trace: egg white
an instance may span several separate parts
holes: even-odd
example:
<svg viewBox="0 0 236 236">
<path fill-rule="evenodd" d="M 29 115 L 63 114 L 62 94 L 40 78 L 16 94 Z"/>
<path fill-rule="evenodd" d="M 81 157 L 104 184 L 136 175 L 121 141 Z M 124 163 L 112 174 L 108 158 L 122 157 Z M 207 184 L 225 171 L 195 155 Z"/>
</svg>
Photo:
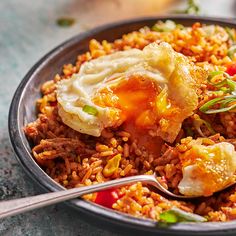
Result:
<svg viewBox="0 0 236 236">
<path fill-rule="evenodd" d="M 193 147 L 197 152 L 201 154 L 198 158 L 202 158 L 202 155 L 204 155 L 204 160 L 202 164 L 208 165 L 210 164 L 214 168 L 208 169 L 199 169 L 198 165 L 193 163 L 183 168 L 183 177 L 178 186 L 178 188 L 181 194 L 191 196 L 204 196 L 207 191 L 209 195 L 224 188 L 231 183 L 234 182 L 234 176 L 236 172 L 236 152 L 234 146 L 231 144 L 226 142 L 222 142 L 212 145 L 208 146 L 198 145 L 194 145 Z M 202 178 L 201 174 L 204 174 L 204 171 L 208 171 L 208 176 L 212 175 L 211 181 L 212 180 L 215 182 L 217 187 L 212 186 L 211 189 L 208 189 L 208 179 Z M 214 179 L 214 174 L 218 172 L 223 178 L 218 179 Z"/>
<path fill-rule="evenodd" d="M 105 107 L 101 107 L 93 103 L 92 99 L 98 91 L 105 87 L 114 86 L 118 86 L 121 81 L 131 75 L 142 75 L 148 77 L 161 89 L 167 86 L 168 90 L 169 98 L 175 101 L 176 105 L 181 109 L 181 117 L 172 119 L 171 127 L 172 128 L 159 134 L 165 141 L 173 142 L 179 132 L 183 120 L 190 115 L 197 105 L 197 96 L 196 91 L 193 87 L 193 80 L 190 74 L 188 61 L 184 56 L 174 51 L 169 44 L 165 43 L 158 44 L 153 43 L 146 46 L 143 50 L 133 49 L 116 52 L 112 54 L 100 57 L 96 59 L 86 62 L 82 65 L 78 74 L 74 74 L 71 78 L 60 81 L 57 86 L 57 98 L 59 105 L 59 114 L 65 124 L 79 132 L 95 136 L 100 136 L 103 129 L 107 127 L 113 127 L 119 119 L 121 111 L 117 108 Z M 98 112 L 96 116 L 87 113 L 83 111 L 84 104 L 96 108 Z"/>
</svg>

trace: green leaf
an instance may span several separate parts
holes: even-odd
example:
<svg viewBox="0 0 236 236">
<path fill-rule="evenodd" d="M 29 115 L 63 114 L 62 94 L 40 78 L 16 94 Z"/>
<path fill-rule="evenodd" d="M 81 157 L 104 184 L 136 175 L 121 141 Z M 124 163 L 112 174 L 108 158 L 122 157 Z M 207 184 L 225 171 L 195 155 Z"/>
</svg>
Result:
<svg viewBox="0 0 236 236">
<path fill-rule="evenodd" d="M 91 115 L 96 116 L 98 114 L 98 110 L 94 107 L 89 105 L 84 105 L 82 110 L 87 113 Z"/>
<path fill-rule="evenodd" d="M 72 26 L 75 22 L 75 19 L 71 18 L 61 18 L 57 19 L 57 25 L 58 25 L 62 27 L 68 27 Z"/>
<path fill-rule="evenodd" d="M 203 222 L 207 221 L 207 219 L 199 215 L 192 213 L 187 212 L 180 209 L 176 207 L 171 208 L 171 209 L 160 214 L 160 220 L 165 222 L 168 223 L 186 222 Z"/>
</svg>

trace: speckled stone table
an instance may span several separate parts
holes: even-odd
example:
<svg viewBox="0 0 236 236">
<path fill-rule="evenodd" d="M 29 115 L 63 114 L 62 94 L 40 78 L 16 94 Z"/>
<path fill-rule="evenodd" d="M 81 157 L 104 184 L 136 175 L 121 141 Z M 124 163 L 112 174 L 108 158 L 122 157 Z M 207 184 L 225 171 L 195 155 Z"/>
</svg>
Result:
<svg viewBox="0 0 236 236">
<path fill-rule="evenodd" d="M 7 119 L 10 102 L 14 92 L 20 81 L 33 64 L 48 51 L 63 41 L 78 33 L 86 30 L 99 24 L 125 18 L 144 15 L 155 15 L 157 11 L 164 13 L 163 8 L 169 3 L 174 2 L 170 0 L 161 1 L 151 0 L 117 0 L 115 1 L 107 0 L 2 0 L 0 2 L 0 200 L 3 200 L 38 194 L 42 191 L 25 174 L 15 159 L 9 142 L 7 126 Z M 84 222 L 80 217 L 79 213 L 62 204 L 48 207 L 17 216 L 6 219 L 0 221 L 0 235 L 21 235 L 46 236 L 61 235 L 65 236 L 80 235 L 101 235 L 105 236 L 118 235 L 95 227 L 90 224 L 92 222 Z M 235 1 L 213 0 L 206 1 L 202 0 L 201 3 L 204 13 L 227 17 L 234 16 Z M 76 23 L 72 27 L 66 28 L 58 27 L 55 22 L 60 16 L 70 16 L 76 19 Z"/>
</svg>

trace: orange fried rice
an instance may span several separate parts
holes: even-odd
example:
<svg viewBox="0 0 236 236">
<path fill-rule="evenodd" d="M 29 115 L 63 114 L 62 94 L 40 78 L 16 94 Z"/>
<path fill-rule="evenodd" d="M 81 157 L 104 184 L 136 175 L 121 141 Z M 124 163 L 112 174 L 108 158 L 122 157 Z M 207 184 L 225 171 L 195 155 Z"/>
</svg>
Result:
<svg viewBox="0 0 236 236">
<path fill-rule="evenodd" d="M 159 22 L 153 28 L 145 27 L 137 31 L 129 33 L 112 42 L 91 40 L 89 44 L 89 51 L 79 56 L 75 64 L 64 65 L 61 75 L 57 74 L 54 79 L 42 84 L 41 91 L 43 96 L 37 101 L 38 119 L 25 127 L 25 132 L 29 140 L 33 142 L 32 152 L 36 161 L 52 179 L 67 188 L 86 186 L 128 176 L 143 174 L 156 174 L 164 187 L 178 194 L 178 185 L 183 176 L 180 155 L 191 149 L 192 140 L 200 137 L 203 145 L 210 145 L 224 141 L 229 142 L 236 146 L 236 113 L 232 111 L 208 115 L 201 113 L 197 108 L 192 116 L 183 121 L 182 127 L 174 143 L 162 142 L 159 154 L 151 153 L 142 146 L 138 146 L 138 141 L 132 138 L 132 134 L 124 130 L 122 126 L 104 129 L 100 137 L 95 137 L 77 132 L 63 123 L 58 113 L 56 90 L 56 84 L 63 79 L 68 79 L 80 70 L 81 65 L 85 62 L 104 55 L 133 48 L 143 49 L 147 45 L 153 42 L 168 42 L 174 50 L 187 56 L 191 62 L 209 71 L 221 70 L 226 71 L 228 66 L 234 63 L 235 57 L 229 56 L 228 52 L 236 36 L 235 29 L 226 29 L 220 26 L 207 26 L 196 23 L 189 27 L 177 26 L 172 29 L 162 29 L 163 22 Z M 162 196 L 140 182 L 130 186 L 122 187 L 113 191 L 113 199 L 104 205 L 101 198 L 109 196 L 109 192 L 100 196 L 96 193 L 83 196 L 84 199 L 95 202 L 118 211 L 130 214 L 137 217 L 148 218 L 158 221 L 161 213 L 175 206 L 185 211 L 195 213 L 205 217 L 210 221 L 227 221 L 236 219 L 236 187 L 234 186 L 208 197 L 203 197 L 193 201 L 183 201 L 171 200 Z M 210 100 L 219 97 L 221 93 L 207 93 L 213 87 L 204 80 L 198 91 L 199 107 Z M 200 131 L 196 126 L 196 120 L 204 120 L 211 124 L 211 130 L 202 124 Z"/>
</svg>

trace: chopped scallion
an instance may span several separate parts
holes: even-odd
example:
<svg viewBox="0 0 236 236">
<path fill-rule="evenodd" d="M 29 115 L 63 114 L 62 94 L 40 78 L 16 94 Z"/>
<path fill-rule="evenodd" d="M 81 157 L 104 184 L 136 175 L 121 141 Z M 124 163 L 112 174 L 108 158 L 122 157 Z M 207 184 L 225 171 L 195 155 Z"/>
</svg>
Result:
<svg viewBox="0 0 236 236">
<path fill-rule="evenodd" d="M 167 223 L 187 222 L 203 222 L 207 221 L 207 219 L 199 215 L 192 213 L 187 212 L 175 207 L 171 208 L 171 209 L 160 214 L 160 220 Z"/>
<path fill-rule="evenodd" d="M 89 105 L 84 105 L 82 110 L 87 113 L 91 115 L 96 116 L 98 114 L 98 110 L 94 107 Z"/>
<path fill-rule="evenodd" d="M 220 98 L 216 98 L 209 101 L 199 108 L 200 111 L 206 114 L 212 114 L 224 112 L 228 111 L 233 110 L 236 108 L 236 97 L 235 98 L 231 98 L 221 97 Z M 212 106 L 217 105 L 217 104 L 220 105 L 220 108 L 216 109 L 211 109 Z M 233 105 L 229 106 L 228 105 L 229 103 L 233 103 L 231 102 L 235 102 Z"/>
<path fill-rule="evenodd" d="M 176 26 L 175 22 L 171 20 L 168 20 L 164 22 L 160 21 L 155 24 L 152 28 L 153 31 L 160 32 L 168 32 L 173 30 L 177 27 Z"/>
<path fill-rule="evenodd" d="M 225 31 L 226 31 L 230 39 L 234 42 L 235 41 L 234 38 L 232 31 L 232 29 L 228 27 L 225 27 Z"/>
<path fill-rule="evenodd" d="M 232 59 L 233 59 L 236 52 L 236 44 L 233 44 L 229 49 L 227 55 Z"/>
</svg>

